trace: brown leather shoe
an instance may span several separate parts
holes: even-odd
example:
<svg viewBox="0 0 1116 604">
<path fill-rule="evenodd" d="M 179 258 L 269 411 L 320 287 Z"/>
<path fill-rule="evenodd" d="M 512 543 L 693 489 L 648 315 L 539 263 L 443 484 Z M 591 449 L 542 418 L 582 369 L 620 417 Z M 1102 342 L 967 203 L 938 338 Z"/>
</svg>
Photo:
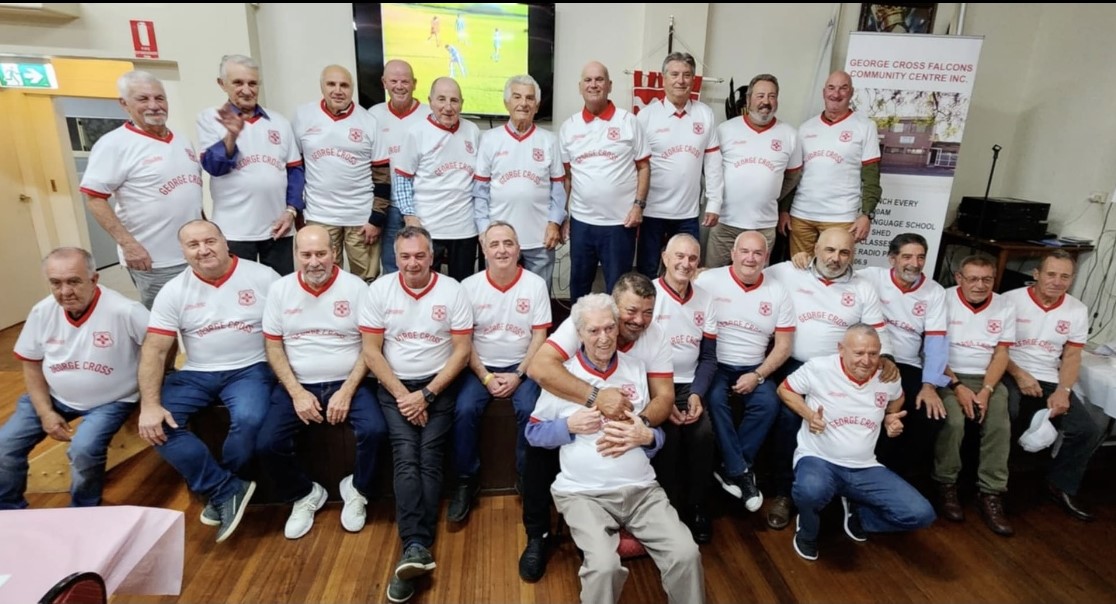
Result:
<svg viewBox="0 0 1116 604">
<path fill-rule="evenodd" d="M 789 523 L 791 513 L 792 503 L 791 499 L 786 496 L 776 496 L 773 500 L 768 510 L 767 517 L 767 523 L 769 527 L 776 530 L 780 530 L 786 527 Z"/>
<path fill-rule="evenodd" d="M 986 525 L 995 533 L 1002 536 L 1010 536 L 1014 534 L 1014 530 L 1007 519 L 1005 513 L 1002 499 L 1000 495 L 995 493 L 981 493 L 979 496 L 979 508 L 983 519 Z"/>
<path fill-rule="evenodd" d="M 960 522 L 964 520 L 964 515 L 963 508 L 959 499 L 957 488 L 955 484 L 939 483 L 938 486 L 939 504 L 941 515 L 948 520 L 956 522 Z"/>
<path fill-rule="evenodd" d="M 1077 498 L 1053 486 L 1048 485 L 1049 495 L 1053 501 L 1061 506 L 1068 514 L 1077 519 L 1086 522 L 1094 520 L 1095 516 L 1090 512 L 1085 509 Z"/>
</svg>

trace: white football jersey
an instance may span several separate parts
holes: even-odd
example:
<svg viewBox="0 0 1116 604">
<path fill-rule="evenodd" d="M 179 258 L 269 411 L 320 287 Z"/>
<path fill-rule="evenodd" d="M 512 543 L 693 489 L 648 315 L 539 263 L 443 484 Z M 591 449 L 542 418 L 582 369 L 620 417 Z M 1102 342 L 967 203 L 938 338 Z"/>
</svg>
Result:
<svg viewBox="0 0 1116 604">
<path fill-rule="evenodd" d="M 619 350 L 639 360 L 646 368 L 648 378 L 673 378 L 673 366 L 671 345 L 664 329 L 652 321 L 636 341 L 622 347 L 618 345 Z M 554 347 L 565 361 L 571 359 L 582 346 L 572 319 L 567 318 L 549 337 L 546 344 Z"/>
<path fill-rule="evenodd" d="M 644 216 L 667 219 L 693 218 L 698 215 L 704 168 L 708 206 L 719 206 L 723 187 L 719 151 L 718 134 L 712 109 L 704 103 L 688 100 L 685 109 L 679 111 L 664 98 L 654 100 L 639 112 L 637 119 L 642 126 L 651 150 L 651 175 Z"/>
<path fill-rule="evenodd" d="M 980 308 L 975 308 L 965 300 L 959 286 L 946 291 L 945 302 L 948 324 L 949 352 L 948 363 L 951 370 L 958 374 L 983 375 L 989 366 L 994 350 L 998 346 L 1010 346 L 1014 343 L 1017 320 L 1014 305 L 1003 296 L 993 293 L 990 300 Z"/>
<path fill-rule="evenodd" d="M 655 323 L 662 327 L 670 342 L 675 383 L 689 384 L 693 382 L 700 355 L 700 347 L 703 339 L 716 339 L 717 335 L 716 327 L 717 323 L 712 306 L 712 299 L 709 293 L 696 284 L 691 284 L 685 298 L 681 297 L 660 277 L 654 281 L 657 292 L 653 314 Z"/>
<path fill-rule="evenodd" d="M 786 172 L 793 172 L 802 169 L 802 155 L 796 130 L 789 125 L 774 119 L 763 129 L 757 130 L 742 116 L 724 122 L 718 126 L 718 137 L 721 143 L 724 185 L 723 206 L 706 211 L 720 213 L 720 223 L 743 229 L 764 229 L 776 227 L 778 220 L 778 199 Z"/>
<path fill-rule="evenodd" d="M 461 239 L 477 236 L 472 191 L 479 141 L 479 129 L 469 121 L 462 120 L 452 129 L 446 128 L 430 117 L 408 130 L 401 152 L 392 159 L 392 166 L 396 173 L 413 178 L 415 213 L 434 239 Z"/>
<path fill-rule="evenodd" d="M 651 151 L 642 127 L 631 113 L 617 107 L 610 101 L 607 109 L 596 117 L 584 109 L 567 119 L 558 131 L 562 160 L 572 174 L 569 208 L 571 217 L 590 225 L 609 226 L 622 225 L 635 200 L 637 181 L 636 162 L 650 158 Z"/>
<path fill-rule="evenodd" d="M 474 324 L 473 337 L 474 349 L 483 364 L 489 367 L 507 367 L 521 363 L 526 356 L 534 331 L 550 329 L 552 319 L 549 294 L 544 279 L 519 267 L 514 281 L 503 289 L 490 280 L 488 271 L 474 274 L 461 283 L 472 306 Z"/>
<path fill-rule="evenodd" d="M 713 313 L 716 318 L 717 360 L 722 363 L 739 366 L 760 365 L 766 357 L 768 347 L 777 332 L 794 332 L 796 328 L 795 309 L 785 286 L 777 280 L 761 274 L 756 283 L 749 286 L 740 281 L 729 265 L 704 271 L 695 282 L 711 295 Z"/>
<path fill-rule="evenodd" d="M 379 131 L 375 138 L 379 147 L 376 153 L 376 157 L 385 157 L 391 160 L 400 152 L 408 130 L 416 124 L 423 123 L 431 112 L 428 105 L 415 101 L 410 110 L 401 114 L 395 112 L 391 107 L 390 102 L 385 102 L 374 105 L 368 111 L 376 121 Z"/>
<path fill-rule="evenodd" d="M 480 150 L 477 160 L 476 180 L 490 183 L 489 219 L 507 222 L 514 227 L 522 249 L 537 249 L 543 247 L 549 214 L 551 183 L 563 181 L 564 173 L 557 139 L 552 132 L 534 126 L 521 137 L 507 125 L 485 131 L 480 138 Z"/>
<path fill-rule="evenodd" d="M 857 218 L 861 205 L 861 169 L 863 165 L 879 162 L 881 157 L 877 128 L 873 120 L 857 112 L 852 112 L 835 122 L 828 122 L 820 114 L 804 122 L 798 129 L 804 169 L 790 212 L 792 216 L 809 220 L 831 222 L 851 222 Z"/>
<path fill-rule="evenodd" d="M 1057 383 L 1064 346 L 1084 347 L 1088 337 L 1088 309 L 1084 304 L 1066 293 L 1048 309 L 1040 304 L 1031 286 L 1006 292 L 1003 296 L 1014 305 L 1016 312 L 1015 342 L 1010 351 L 1010 359 L 1041 382 Z"/>
<path fill-rule="evenodd" d="M 946 323 L 945 290 L 936 282 L 922 274 L 921 280 L 910 290 L 905 289 L 894 275 L 893 269 L 881 267 L 867 267 L 856 271 L 875 286 L 887 325 L 887 331 L 892 347 L 892 352 L 897 362 L 921 368 L 923 336 L 946 335 Z"/>
</svg>

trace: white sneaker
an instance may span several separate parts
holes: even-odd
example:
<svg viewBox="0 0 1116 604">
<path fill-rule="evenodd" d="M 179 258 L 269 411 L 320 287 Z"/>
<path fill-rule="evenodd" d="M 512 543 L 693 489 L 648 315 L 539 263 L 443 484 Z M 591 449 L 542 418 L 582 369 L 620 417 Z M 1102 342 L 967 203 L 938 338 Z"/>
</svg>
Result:
<svg viewBox="0 0 1116 604">
<path fill-rule="evenodd" d="M 309 532 L 314 522 L 314 515 L 325 504 L 327 497 L 327 491 L 315 481 L 309 494 L 295 502 L 291 513 L 285 525 L 284 535 L 288 539 L 299 539 Z"/>
<path fill-rule="evenodd" d="M 346 531 L 353 532 L 359 532 L 366 524 L 366 511 L 367 499 L 353 487 L 353 476 L 349 475 L 340 482 L 339 489 L 344 503 L 341 515 L 341 524 Z"/>
</svg>

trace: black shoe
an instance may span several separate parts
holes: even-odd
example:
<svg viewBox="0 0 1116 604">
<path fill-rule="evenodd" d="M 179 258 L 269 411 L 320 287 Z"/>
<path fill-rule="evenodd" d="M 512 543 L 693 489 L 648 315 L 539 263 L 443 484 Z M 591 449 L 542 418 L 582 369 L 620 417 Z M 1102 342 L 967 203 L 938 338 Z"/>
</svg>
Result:
<svg viewBox="0 0 1116 604">
<path fill-rule="evenodd" d="M 738 480 L 738 484 L 742 492 L 742 500 L 744 501 L 746 509 L 750 512 L 755 512 L 759 510 L 763 503 L 763 496 L 756 483 L 755 474 L 749 470 L 744 473 Z"/>
<path fill-rule="evenodd" d="M 702 506 L 692 506 L 687 519 L 687 523 L 691 532 L 695 542 L 699 544 L 707 544 L 711 542 L 712 538 L 712 523 Z"/>
<path fill-rule="evenodd" d="M 809 561 L 815 561 L 818 557 L 818 546 L 816 541 L 808 541 L 800 536 L 800 530 L 799 519 L 796 517 L 796 528 L 792 543 L 795 551 L 802 558 Z"/>
<path fill-rule="evenodd" d="M 532 583 L 539 581 L 545 573 L 547 562 L 547 552 L 548 546 L 546 537 L 540 537 L 536 538 L 529 538 L 527 545 L 522 554 L 519 560 L 519 574 L 522 580 Z"/>
<path fill-rule="evenodd" d="M 414 579 L 435 569 L 436 564 L 429 550 L 424 546 L 417 544 L 412 544 L 407 547 L 396 567 L 394 575 L 397 578 L 406 582 Z"/>
<path fill-rule="evenodd" d="M 867 540 L 867 535 L 861 524 L 857 508 L 853 502 L 849 501 L 845 496 L 841 498 L 844 514 L 844 518 L 843 525 L 845 533 L 853 540 L 859 542 L 863 542 Z"/>
<path fill-rule="evenodd" d="M 449 521 L 457 523 L 465 522 L 470 512 L 473 501 L 479 492 L 479 484 L 473 477 L 461 477 L 458 482 L 458 486 L 455 489 L 448 510 L 447 517 Z"/>
<path fill-rule="evenodd" d="M 1069 494 L 1051 485 L 1048 485 L 1049 495 L 1053 501 L 1065 510 L 1068 514 L 1077 519 L 1086 522 L 1094 521 L 1095 517 L 1094 514 L 1086 510 L 1075 496 Z"/>
</svg>

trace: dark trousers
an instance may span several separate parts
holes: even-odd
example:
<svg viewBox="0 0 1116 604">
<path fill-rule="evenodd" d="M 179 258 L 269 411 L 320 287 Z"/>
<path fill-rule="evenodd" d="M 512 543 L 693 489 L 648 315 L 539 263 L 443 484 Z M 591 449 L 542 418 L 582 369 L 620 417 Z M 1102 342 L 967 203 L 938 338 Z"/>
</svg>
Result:
<svg viewBox="0 0 1116 604">
<path fill-rule="evenodd" d="M 525 450 L 525 469 L 523 475 L 523 490 L 522 499 L 523 513 L 522 520 L 528 538 L 542 538 L 551 531 L 551 513 L 552 497 L 549 489 L 560 471 L 559 448 L 549 449 L 528 445 Z"/>
<path fill-rule="evenodd" d="M 875 451 L 878 461 L 908 481 L 925 478 L 930 475 L 933 464 L 935 442 L 942 425 L 942 420 L 927 418 L 925 405 L 920 409 L 915 408 L 917 397 L 922 387 L 922 369 L 911 365 L 897 363 L 901 376 L 901 381 L 905 399 L 903 408 L 908 414 L 902 419 L 904 431 L 896 438 L 887 437 L 886 430 L 881 430 Z"/>
<path fill-rule="evenodd" d="M 463 239 L 437 239 L 433 241 L 434 253 L 434 261 L 433 266 L 436 271 L 444 264 L 447 268 L 445 274 L 460 282 L 477 272 L 477 262 L 478 240 L 475 236 Z"/>
<path fill-rule="evenodd" d="M 664 489 L 672 506 L 678 510 L 685 510 L 688 506 L 705 507 L 710 477 L 713 469 L 715 450 L 713 430 L 709 412 L 705 410 L 693 424 L 677 425 L 668 420 L 661 424 L 665 438 L 663 446 L 652 460 L 660 486 Z M 675 383 L 676 406 L 687 402 L 690 394 L 690 384 Z"/>
<path fill-rule="evenodd" d="M 465 370 L 459 379 L 460 387 L 456 402 L 453 444 L 455 470 L 458 477 L 476 477 L 480 469 L 479 441 L 481 419 L 493 396 L 472 371 Z M 540 386 L 525 375 L 511 397 L 517 425 L 516 470 L 519 476 L 523 475 L 525 462 L 524 451 L 527 445 L 525 429 L 540 393 Z M 519 365 L 513 365 L 508 367 L 485 367 L 490 373 L 514 373 Z"/>
<path fill-rule="evenodd" d="M 639 234 L 637 248 L 637 270 L 652 279 L 658 277 L 662 250 L 670 238 L 679 233 L 686 233 L 691 235 L 696 239 L 700 238 L 699 222 L 697 217 L 682 219 L 672 219 L 647 217 L 645 215 L 639 228 Z"/>
<path fill-rule="evenodd" d="M 791 496 L 795 477 L 793 465 L 793 456 L 797 446 L 797 434 L 801 426 L 802 418 L 780 401 L 780 407 L 773 431 L 773 467 L 772 474 L 775 496 Z M 789 357 L 782 367 L 780 371 L 776 372 L 779 384 L 805 363 Z"/>
<path fill-rule="evenodd" d="M 570 300 L 575 301 L 586 294 L 591 293 L 597 270 L 597 265 L 601 265 L 605 281 L 605 291 L 610 292 L 620 276 L 631 270 L 635 252 L 636 236 L 637 229 L 627 228 L 621 225 L 601 226 L 589 224 L 570 218 Z"/>
<path fill-rule="evenodd" d="M 276 240 L 270 239 L 259 241 L 227 241 L 230 253 L 238 257 L 261 263 L 272 268 L 281 275 L 291 274 L 294 270 L 293 255 L 293 237 L 282 237 Z"/>
</svg>

